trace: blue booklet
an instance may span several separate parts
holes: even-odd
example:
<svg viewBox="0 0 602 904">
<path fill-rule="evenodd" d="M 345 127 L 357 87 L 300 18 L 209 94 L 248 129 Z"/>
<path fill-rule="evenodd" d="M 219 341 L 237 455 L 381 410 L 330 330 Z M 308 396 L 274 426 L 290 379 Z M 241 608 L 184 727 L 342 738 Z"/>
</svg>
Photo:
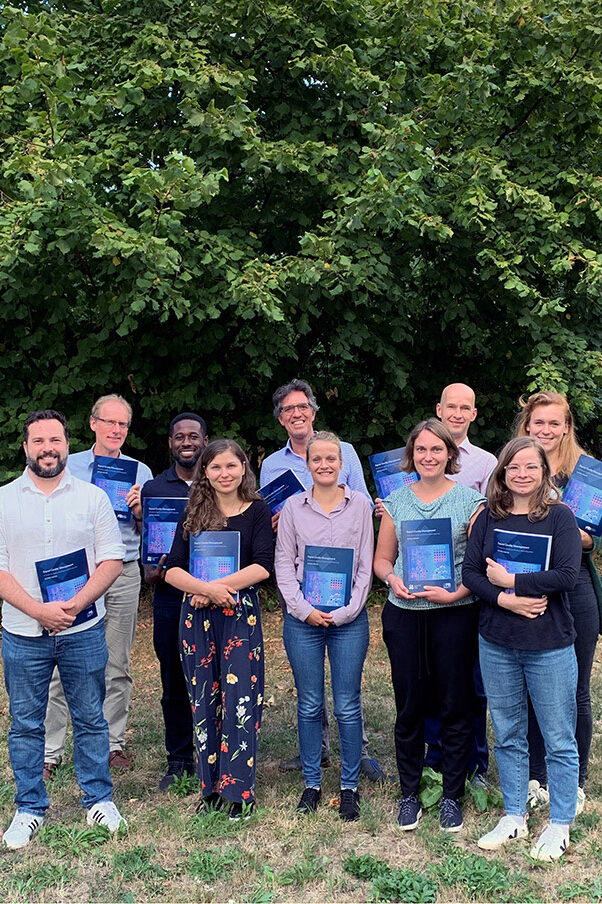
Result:
<svg viewBox="0 0 602 904">
<path fill-rule="evenodd" d="M 415 472 L 406 472 L 401 470 L 405 457 L 405 446 L 386 452 L 373 454 L 368 457 L 378 496 L 383 499 L 395 490 L 411 484 L 419 480 L 419 475 Z"/>
<path fill-rule="evenodd" d="M 451 592 L 456 591 L 452 530 L 450 518 L 409 520 L 401 522 L 402 567 L 404 584 L 411 593 L 424 591 L 425 586 L 440 587 Z"/>
<path fill-rule="evenodd" d="M 294 474 L 292 470 L 288 469 L 278 477 L 271 481 L 258 491 L 268 505 L 270 509 L 272 516 L 276 514 L 283 508 L 284 504 L 289 497 L 304 491 L 305 487 Z"/>
<path fill-rule="evenodd" d="M 105 491 L 109 497 L 118 521 L 130 521 L 131 513 L 126 500 L 127 494 L 136 481 L 138 462 L 122 458 L 114 458 L 106 456 L 94 456 L 91 482 Z"/>
<path fill-rule="evenodd" d="M 142 564 L 157 565 L 162 556 L 170 553 L 178 522 L 187 504 L 187 497 L 144 497 L 143 502 L 142 559 Z"/>
<path fill-rule="evenodd" d="M 494 528 L 493 559 L 500 564 L 511 574 L 519 574 L 539 572 L 548 570 L 551 552 L 552 536 L 510 531 Z M 505 592 L 512 593 L 511 589 L 507 588 Z"/>
<path fill-rule="evenodd" d="M 563 495 L 563 501 L 573 511 L 579 527 L 593 536 L 602 536 L 602 462 L 586 455 L 581 455 L 568 482 Z"/>
<path fill-rule="evenodd" d="M 43 602 L 68 601 L 86 584 L 89 578 L 89 571 L 86 553 L 83 548 L 70 553 L 35 562 L 36 569 Z M 71 627 L 96 618 L 97 614 L 97 608 L 95 603 L 91 603 L 77 615 Z"/>
<path fill-rule="evenodd" d="M 202 531 L 190 536 L 189 571 L 194 577 L 206 582 L 224 578 L 240 569 L 240 531 Z M 238 592 L 233 597 L 238 603 Z"/>
<path fill-rule="evenodd" d="M 308 545 L 305 548 L 302 590 L 305 600 L 315 608 L 325 612 L 347 605 L 350 599 L 353 581 L 354 548 L 329 547 Z"/>
</svg>

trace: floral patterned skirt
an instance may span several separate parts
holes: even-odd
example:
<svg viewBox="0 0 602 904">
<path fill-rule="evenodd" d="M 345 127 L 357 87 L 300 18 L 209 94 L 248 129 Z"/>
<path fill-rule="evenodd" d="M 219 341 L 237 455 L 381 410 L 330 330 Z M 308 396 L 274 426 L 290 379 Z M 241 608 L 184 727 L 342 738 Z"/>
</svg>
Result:
<svg viewBox="0 0 602 904">
<path fill-rule="evenodd" d="M 254 801 L 257 745 L 262 713 L 264 686 L 263 638 L 257 592 L 250 588 L 239 593 L 239 602 L 233 610 L 215 606 L 197 609 L 183 602 L 180 623 L 180 651 L 183 670 L 191 703 L 197 758 L 197 772 L 204 797 L 216 791 L 231 802 Z"/>
</svg>

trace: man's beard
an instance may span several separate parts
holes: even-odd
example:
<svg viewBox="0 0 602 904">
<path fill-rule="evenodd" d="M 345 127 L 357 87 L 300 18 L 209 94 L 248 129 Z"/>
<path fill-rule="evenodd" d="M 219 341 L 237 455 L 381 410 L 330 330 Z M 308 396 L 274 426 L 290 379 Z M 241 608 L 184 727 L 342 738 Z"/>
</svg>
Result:
<svg viewBox="0 0 602 904">
<path fill-rule="evenodd" d="M 201 456 L 203 449 L 199 449 L 198 452 L 193 455 L 192 458 L 183 458 L 178 454 L 172 453 L 172 456 L 175 462 L 181 467 L 186 470 L 192 471 L 195 467 L 198 461 Z"/>
<path fill-rule="evenodd" d="M 33 459 L 26 455 L 26 463 L 31 472 L 40 478 L 51 479 L 61 474 L 65 469 L 67 462 L 67 456 L 62 458 L 60 455 L 53 456 L 56 460 L 54 466 L 50 468 L 45 468 L 39 463 L 39 459 L 44 458 L 49 458 L 49 455 L 41 456 L 37 459 Z"/>
</svg>

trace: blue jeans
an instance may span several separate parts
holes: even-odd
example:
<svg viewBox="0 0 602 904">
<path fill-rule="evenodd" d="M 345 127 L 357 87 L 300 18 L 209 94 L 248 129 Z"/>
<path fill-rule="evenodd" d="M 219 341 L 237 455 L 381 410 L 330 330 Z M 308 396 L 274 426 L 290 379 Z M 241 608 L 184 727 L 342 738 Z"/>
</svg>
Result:
<svg viewBox="0 0 602 904">
<path fill-rule="evenodd" d="M 9 756 L 17 787 L 16 809 L 42 816 L 50 804 L 42 776 L 44 760 L 45 722 L 49 686 L 55 664 L 58 668 L 73 723 L 74 763 L 76 778 L 83 793 L 82 806 L 88 809 L 97 803 L 111 799 L 113 787 L 108 764 L 109 746 L 107 723 L 103 715 L 107 653 L 103 621 L 93 627 L 74 634 L 53 636 L 45 635 L 31 637 L 2 632 L 2 652 L 5 682 L 8 694 L 12 721 L 8 739 Z"/>
<path fill-rule="evenodd" d="M 306 786 L 321 787 L 322 714 L 324 691 L 324 663 L 326 649 L 330 662 L 334 710 L 338 725 L 341 753 L 341 788 L 356 788 L 358 783 L 362 744 L 361 681 L 363 666 L 369 643 L 369 627 L 365 607 L 353 622 L 341 626 L 319 627 L 309 625 L 286 613 L 284 621 L 284 645 L 293 671 L 298 697 L 298 732 L 303 774 Z"/>
<path fill-rule="evenodd" d="M 574 820 L 577 800 L 579 761 L 575 737 L 577 664 L 573 645 L 558 649 L 536 651 L 513 649 L 490 643 L 480 636 L 480 655 L 481 669 L 496 738 L 495 753 L 506 813 L 512 815 L 525 815 L 529 776 L 529 754 L 527 738 L 528 700 L 530 696 L 545 743 L 549 783 L 551 823 L 568 824 Z"/>
</svg>

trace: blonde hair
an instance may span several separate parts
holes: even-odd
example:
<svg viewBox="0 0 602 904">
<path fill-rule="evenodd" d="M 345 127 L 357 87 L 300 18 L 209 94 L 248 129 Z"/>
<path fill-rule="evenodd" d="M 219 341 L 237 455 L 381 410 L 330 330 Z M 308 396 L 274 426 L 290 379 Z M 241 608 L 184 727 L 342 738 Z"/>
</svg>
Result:
<svg viewBox="0 0 602 904">
<path fill-rule="evenodd" d="M 562 407 L 568 429 L 567 433 L 562 436 L 558 450 L 558 464 L 557 476 L 570 476 L 580 456 L 584 451 L 577 442 L 574 427 L 574 419 L 568 401 L 564 395 L 550 391 L 541 391 L 531 395 L 526 399 L 523 395 L 519 400 L 519 405 L 521 409 L 515 421 L 514 436 L 529 436 L 529 424 L 535 407 L 556 404 Z"/>
<path fill-rule="evenodd" d="M 492 517 L 499 520 L 506 518 L 511 513 L 514 502 L 514 496 L 506 484 L 506 468 L 518 453 L 524 449 L 533 448 L 538 454 L 542 470 L 542 482 L 529 502 L 528 520 L 532 522 L 541 520 L 546 517 L 551 506 L 560 501 L 551 478 L 551 472 L 548 459 L 542 445 L 535 439 L 527 435 L 514 438 L 507 443 L 501 451 L 497 465 L 490 478 L 487 489 L 487 500 Z"/>
<path fill-rule="evenodd" d="M 107 402 L 118 402 L 124 406 L 128 412 L 128 419 L 131 424 L 132 417 L 132 408 L 129 402 L 125 398 L 118 394 L 113 393 L 102 396 L 96 400 L 92 407 L 90 417 L 95 418 L 99 418 L 102 405 Z"/>
<path fill-rule="evenodd" d="M 306 448 L 306 458 L 309 457 L 311 446 L 316 442 L 321 441 L 333 443 L 337 447 L 340 461 L 342 462 L 342 451 L 339 437 L 334 433 L 327 431 L 317 431 L 308 438 Z"/>
</svg>

